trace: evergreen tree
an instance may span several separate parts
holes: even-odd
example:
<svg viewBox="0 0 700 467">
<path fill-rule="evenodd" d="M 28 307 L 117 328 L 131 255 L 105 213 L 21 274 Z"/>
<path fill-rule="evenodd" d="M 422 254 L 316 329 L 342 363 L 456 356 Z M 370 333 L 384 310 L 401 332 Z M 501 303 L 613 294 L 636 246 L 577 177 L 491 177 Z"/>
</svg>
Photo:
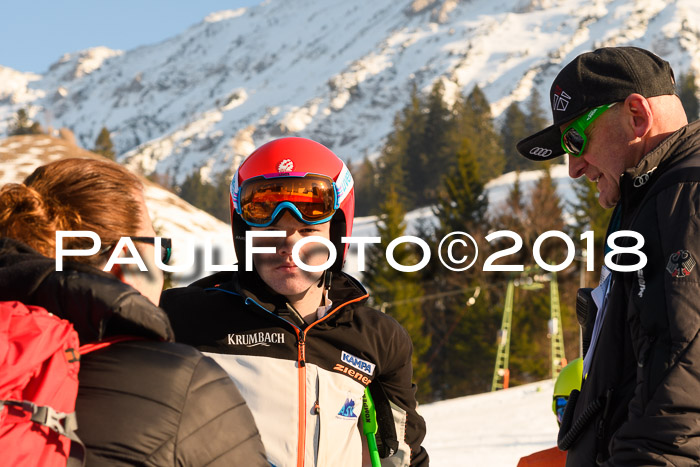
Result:
<svg viewBox="0 0 700 467">
<path fill-rule="evenodd" d="M 424 332 L 424 321 L 421 309 L 420 298 L 424 292 L 416 278 L 417 273 L 403 273 L 390 266 L 386 260 L 384 252 L 391 241 L 404 235 L 405 231 L 405 211 L 399 200 L 397 191 L 390 187 L 388 196 L 381 206 L 380 221 L 377 226 L 382 243 L 371 245 L 367 250 L 367 269 L 363 277 L 372 292 L 375 303 L 396 319 L 408 332 L 412 340 L 414 349 L 412 359 L 415 380 L 419 387 L 419 397 L 426 397 L 430 392 L 429 368 L 425 364 L 424 357 L 430 346 L 430 337 Z M 421 260 L 419 254 L 411 244 L 404 244 L 394 250 L 394 259 L 400 264 L 407 265 L 416 264 Z"/>
<path fill-rule="evenodd" d="M 526 107 L 526 112 L 527 116 L 525 130 L 526 136 L 542 130 L 548 125 L 548 120 L 545 112 L 541 104 L 541 96 L 537 88 L 533 88 L 530 97 L 527 102 Z"/>
<path fill-rule="evenodd" d="M 542 176 L 537 182 L 530 196 L 530 203 L 526 210 L 528 218 L 531 224 L 533 237 L 524 239 L 526 248 L 531 252 L 536 237 L 550 230 L 564 231 L 565 223 L 563 219 L 563 211 L 562 202 L 556 190 L 556 186 L 551 176 L 551 168 L 548 164 Z M 566 249 L 561 240 L 553 238 L 544 242 L 540 249 L 540 257 L 547 263 L 554 262 L 558 264 L 566 258 Z"/>
<path fill-rule="evenodd" d="M 431 351 L 430 367 L 433 374 L 432 384 L 436 397 L 452 397 L 487 390 L 491 380 L 496 348 L 492 342 L 500 317 L 492 312 L 491 294 L 487 291 L 482 292 L 474 303 L 468 304 L 476 287 L 485 284 L 479 274 L 480 263 L 473 265 L 471 269 L 461 272 L 450 271 L 435 261 L 425 270 L 424 281 L 426 288 L 446 294 L 436 300 L 424 303 L 424 315 L 429 316 L 428 327 L 434 345 Z M 445 178 L 435 211 L 439 224 L 432 242 L 435 246 L 448 234 L 459 231 L 468 233 L 477 240 L 480 251 L 484 246 L 482 240 L 489 227 L 486 216 L 488 204 L 475 150 L 470 141 L 463 139 L 456 155 L 456 164 Z M 474 254 L 471 248 L 460 253 L 455 247 L 455 257 Z M 437 258 L 437 250 L 432 255 Z"/>
<path fill-rule="evenodd" d="M 524 228 L 527 222 L 526 203 L 520 180 L 520 174 L 516 172 L 516 177 L 506 199 L 506 204 L 504 209 L 498 219 L 497 223 L 499 228 L 507 230 L 520 231 Z"/>
<path fill-rule="evenodd" d="M 528 135 L 527 128 L 527 117 L 515 101 L 505 110 L 505 116 L 501 132 L 502 143 L 505 155 L 505 163 L 504 172 L 509 172 L 517 170 L 531 170 L 535 168 L 535 162 L 527 160 L 519 154 L 516 148 L 516 143 Z"/>
<path fill-rule="evenodd" d="M 698 99 L 698 88 L 696 84 L 696 77 L 693 71 L 691 70 L 686 74 L 681 75 L 680 82 L 679 96 L 684 108 L 689 122 L 693 122 L 699 118 L 700 107 L 700 103 Z"/>
<path fill-rule="evenodd" d="M 460 148 L 456 155 L 456 165 L 448 176 L 444 178 L 443 190 L 439 197 L 435 210 L 436 215 L 439 220 L 442 232 L 447 233 L 454 231 L 473 231 L 483 225 L 488 205 L 488 200 L 484 192 L 484 184 L 480 175 L 480 167 L 477 161 L 477 157 L 471 143 L 467 140 L 463 140 Z"/>
<path fill-rule="evenodd" d="M 533 231 L 533 227 L 527 209 L 527 200 L 521 186 L 519 173 L 516 173 L 516 178 L 510 189 L 504 204 L 497 211 L 498 214 L 493 218 L 494 230 L 504 230 L 517 233 L 523 239 L 523 243 L 528 245 L 533 243 L 536 235 Z M 523 248 L 505 258 L 497 260 L 494 264 L 521 264 L 526 266 L 534 263 L 525 247 Z M 491 250 L 496 251 L 500 251 L 513 246 L 513 240 L 506 238 L 502 238 L 491 243 Z"/>
<path fill-rule="evenodd" d="M 475 151 L 482 181 L 485 182 L 500 175 L 505 165 L 505 157 L 499 134 L 495 129 L 489 103 L 479 87 L 475 86 L 468 96 L 457 103 L 457 113 L 456 138 L 460 141 L 455 144 L 455 148 L 460 148 L 462 139 L 470 141 Z"/>
<path fill-rule="evenodd" d="M 441 376 L 440 387 L 437 382 L 432 383 L 440 390 L 436 395 L 440 398 L 452 398 L 470 394 L 484 393 L 490 390 L 497 348 L 496 339 L 502 316 L 502 303 L 493 302 L 498 297 L 491 292 L 499 290 L 483 288 L 472 306 L 468 306 L 467 297 L 471 298 L 472 291 L 444 301 L 451 311 L 447 325 L 454 330 L 448 337 L 444 347 L 445 351 L 440 360 L 436 360 L 430 365 L 434 372 L 438 370 L 435 366 L 440 366 Z"/>
<path fill-rule="evenodd" d="M 548 326 L 551 310 L 549 283 L 531 282 L 534 275 L 542 275 L 546 272 L 536 267 L 533 253 L 533 246 L 537 237 L 550 230 L 564 231 L 566 226 L 563 217 L 562 202 L 556 190 L 556 186 L 551 176 L 551 167 L 547 163 L 546 168 L 532 190 L 529 199 L 526 203 L 519 230 L 515 230 L 523 240 L 524 245 L 521 251 L 509 257 L 509 264 L 524 264 L 527 273 L 520 277 L 520 286 L 515 289 L 515 304 L 512 324 L 510 365 L 511 384 L 516 385 L 549 377 L 551 364 L 551 345 L 548 335 Z M 572 288 L 572 277 L 571 270 L 567 268 L 568 273 L 559 273 L 560 309 L 565 336 L 576 337 L 578 323 L 572 315 L 574 311 L 566 305 L 568 295 L 564 294 L 564 290 Z M 568 249 L 561 239 L 551 238 L 541 244 L 539 251 L 542 262 L 559 264 L 566 258 Z M 516 202 L 520 195 L 513 193 L 512 202 Z M 570 350 L 575 341 L 569 344 Z"/>
<path fill-rule="evenodd" d="M 9 125 L 8 134 L 9 136 L 39 134 L 44 134 L 43 130 L 38 122 L 32 122 L 29 118 L 27 109 L 22 108 L 17 111 L 17 113 Z"/>
<path fill-rule="evenodd" d="M 574 226 L 573 233 L 574 239 L 579 239 L 582 234 L 587 231 L 594 231 L 594 252 L 587 251 L 587 255 L 594 254 L 594 261 L 595 271 L 591 273 L 587 273 L 586 284 L 596 285 L 604 258 L 605 236 L 610 219 L 613 210 L 602 208 L 598 202 L 598 193 L 596 183 L 589 180 L 585 177 L 581 177 L 573 184 L 576 200 L 573 204 Z"/>
<path fill-rule="evenodd" d="M 105 157 L 111 160 L 115 160 L 115 154 L 113 146 L 111 139 L 110 133 L 107 128 L 103 126 L 98 136 L 95 141 L 95 146 L 92 151 Z"/>
<path fill-rule="evenodd" d="M 231 169 L 226 171 L 222 171 L 215 175 L 213 187 L 214 187 L 213 195 L 209 203 L 209 208 L 206 210 L 215 217 L 224 222 L 229 223 L 231 219 L 230 206 L 230 185 L 235 172 Z"/>
<path fill-rule="evenodd" d="M 230 222 L 230 214 L 229 189 L 231 177 L 230 172 L 225 171 L 216 175 L 214 179 L 214 183 L 210 183 L 202 179 L 201 170 L 196 170 L 186 178 L 179 188 L 179 196 L 186 201 L 225 222 Z"/>
<path fill-rule="evenodd" d="M 454 163 L 454 151 L 451 139 L 454 122 L 451 112 L 444 101 L 444 86 L 441 80 L 437 80 L 434 85 L 427 99 L 423 130 L 421 135 L 420 148 L 420 158 L 416 161 L 409 159 L 409 185 L 419 192 L 415 205 L 422 206 L 434 203 L 438 196 L 439 188 L 442 177 Z"/>
<path fill-rule="evenodd" d="M 401 202 L 405 208 L 415 207 L 421 189 L 409 185 L 409 170 L 420 170 L 421 148 L 421 143 L 424 125 L 424 117 L 422 109 L 422 103 L 417 89 L 414 83 L 409 104 L 400 112 L 396 116 L 394 120 L 394 130 L 388 136 L 377 165 L 380 180 L 378 193 L 381 199 L 387 199 L 391 186 L 396 191 Z"/>
<path fill-rule="evenodd" d="M 353 177 L 355 189 L 355 212 L 356 216 L 366 216 L 371 215 L 378 211 L 378 206 L 375 201 L 379 198 L 380 191 L 377 180 L 377 170 L 374 164 L 370 160 L 366 156 L 358 166 L 348 162 L 348 167 Z"/>
<path fill-rule="evenodd" d="M 534 284 L 527 287 L 516 287 L 512 323 L 510 357 L 509 365 L 511 386 L 541 380 L 549 377 L 551 373 L 551 357 L 550 342 L 548 338 L 548 322 L 550 318 L 550 296 L 548 283 Z"/>
</svg>

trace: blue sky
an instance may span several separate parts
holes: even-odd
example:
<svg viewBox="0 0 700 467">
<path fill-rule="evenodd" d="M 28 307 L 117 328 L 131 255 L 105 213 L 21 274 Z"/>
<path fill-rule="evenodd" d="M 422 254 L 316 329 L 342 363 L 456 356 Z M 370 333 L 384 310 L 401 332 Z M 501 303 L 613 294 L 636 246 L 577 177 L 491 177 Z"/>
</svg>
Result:
<svg viewBox="0 0 700 467">
<path fill-rule="evenodd" d="M 262 0 L 190 0 L 186 1 L 158 0 L 36 0 L 31 2 L 13 1 L 3 3 L 0 24 L 0 65 L 23 71 L 42 73 L 65 53 L 102 45 L 114 49 L 129 50 L 139 46 L 159 42 L 183 31 L 188 27 L 199 22 L 211 12 L 260 4 Z"/>
</svg>

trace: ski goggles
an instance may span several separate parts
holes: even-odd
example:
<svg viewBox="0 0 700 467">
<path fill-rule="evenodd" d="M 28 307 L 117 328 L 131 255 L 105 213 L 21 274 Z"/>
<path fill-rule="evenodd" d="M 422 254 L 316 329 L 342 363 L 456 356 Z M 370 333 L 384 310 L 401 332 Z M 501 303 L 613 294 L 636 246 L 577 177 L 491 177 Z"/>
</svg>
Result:
<svg viewBox="0 0 700 467">
<path fill-rule="evenodd" d="M 168 265 L 171 258 L 172 250 L 172 239 L 164 237 L 160 237 L 161 257 L 161 261 L 163 265 Z M 132 242 L 144 243 L 151 244 L 155 246 L 156 237 L 129 237 Z M 107 246 L 97 253 L 101 255 L 106 253 L 113 249 L 116 244 Z"/>
<path fill-rule="evenodd" d="M 330 177 L 318 174 L 298 173 L 263 175 L 246 180 L 233 195 L 236 211 L 249 226 L 258 227 L 267 227 L 275 222 L 278 216 L 284 209 L 288 209 L 301 221 L 310 225 L 319 224 L 329 221 L 339 207 L 340 197 L 336 184 Z"/>
<path fill-rule="evenodd" d="M 562 422 L 566 406 L 568 402 L 568 397 L 564 396 L 555 396 L 554 399 L 554 404 L 557 420 L 560 426 Z"/>
<path fill-rule="evenodd" d="M 617 103 L 603 105 L 596 107 L 575 120 L 562 132 L 561 141 L 561 146 L 564 151 L 573 156 L 578 157 L 582 155 L 586 146 L 588 139 L 585 133 L 586 129 L 607 110 Z"/>
</svg>

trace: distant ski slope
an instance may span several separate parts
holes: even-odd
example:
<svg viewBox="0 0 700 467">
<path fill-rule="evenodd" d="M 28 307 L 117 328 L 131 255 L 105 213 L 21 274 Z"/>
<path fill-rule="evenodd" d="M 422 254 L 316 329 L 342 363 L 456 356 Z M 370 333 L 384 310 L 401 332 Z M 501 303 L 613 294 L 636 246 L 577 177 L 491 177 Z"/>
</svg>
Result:
<svg viewBox="0 0 700 467">
<path fill-rule="evenodd" d="M 521 457 L 556 445 L 558 426 L 551 408 L 553 388 L 552 380 L 546 380 L 492 393 L 488 393 L 441 401 L 418 407 L 427 424 L 427 433 L 424 444 L 430 456 L 432 467 L 515 467 Z"/>
</svg>

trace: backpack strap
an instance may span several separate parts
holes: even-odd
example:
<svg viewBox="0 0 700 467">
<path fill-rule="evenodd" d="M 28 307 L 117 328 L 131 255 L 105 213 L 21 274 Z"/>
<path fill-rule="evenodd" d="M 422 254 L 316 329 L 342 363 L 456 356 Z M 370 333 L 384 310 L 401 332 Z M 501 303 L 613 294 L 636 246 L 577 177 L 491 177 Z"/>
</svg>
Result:
<svg viewBox="0 0 700 467">
<path fill-rule="evenodd" d="M 117 343 L 129 341 L 149 340 L 143 337 L 124 335 L 114 336 L 103 339 L 102 341 L 89 343 L 84 345 L 80 346 L 79 351 L 80 355 L 85 355 L 92 352 L 103 349 Z"/>
<path fill-rule="evenodd" d="M 40 406 L 30 401 L 0 400 L 0 409 L 4 406 L 12 407 L 29 415 L 29 420 L 40 425 L 44 426 L 57 433 L 71 440 L 71 444 L 68 467 L 79 466 L 85 466 L 85 457 L 86 449 L 84 444 L 77 435 L 76 431 L 78 427 L 76 412 L 67 413 L 59 412 L 49 406 Z"/>
</svg>

